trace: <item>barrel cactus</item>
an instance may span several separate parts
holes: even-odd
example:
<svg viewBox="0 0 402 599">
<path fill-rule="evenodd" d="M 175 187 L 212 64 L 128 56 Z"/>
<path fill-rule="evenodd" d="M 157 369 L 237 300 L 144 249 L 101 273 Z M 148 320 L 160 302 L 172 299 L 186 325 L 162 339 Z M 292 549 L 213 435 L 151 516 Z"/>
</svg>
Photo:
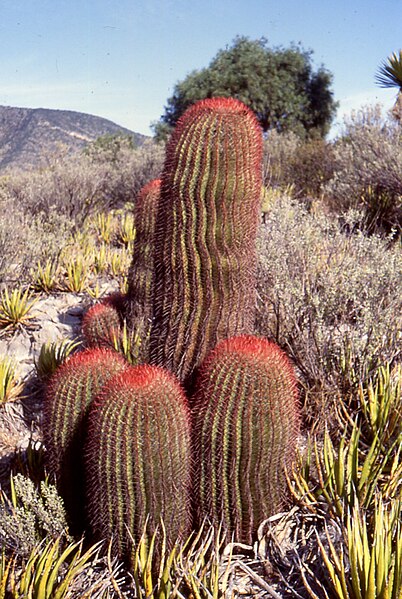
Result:
<svg viewBox="0 0 402 599">
<path fill-rule="evenodd" d="M 58 490 L 63 498 L 73 527 L 82 527 L 84 520 L 84 488 L 82 450 L 85 436 L 88 411 L 91 402 L 109 378 L 128 367 L 126 360 L 119 354 L 111 350 L 98 348 L 86 350 L 71 356 L 56 370 L 47 387 L 44 404 L 43 428 L 44 440 L 47 451 L 47 465 L 50 474 L 55 477 Z"/>
<path fill-rule="evenodd" d="M 262 134 L 255 115 L 241 102 L 231 98 L 214 98 L 200 101 L 189 108 L 179 120 L 167 147 L 164 167 L 161 179 L 161 189 L 155 236 L 153 303 L 153 321 L 150 337 L 150 359 L 153 364 L 167 367 L 185 382 L 190 380 L 196 366 L 220 339 L 252 331 L 255 301 L 256 236 L 259 219 L 262 181 Z"/>
<path fill-rule="evenodd" d="M 295 374 L 288 358 L 277 345 L 264 339 L 251 336 L 240 336 L 223 341 L 207 356 L 197 376 L 193 401 L 195 464 L 195 502 L 199 523 L 206 516 L 217 526 L 222 523 L 225 531 L 239 541 L 251 543 L 258 527 L 261 522 L 281 509 L 286 487 L 284 470 L 293 458 L 299 427 L 299 408 Z"/>
<path fill-rule="evenodd" d="M 190 524 L 189 492 L 190 478 L 190 415 L 186 397 L 179 383 L 171 373 L 155 366 L 140 365 L 131 368 L 110 380 L 91 407 L 86 451 L 87 497 L 89 523 L 95 537 L 102 539 L 113 539 L 114 552 L 121 557 L 130 558 L 131 539 L 138 543 L 147 522 L 147 529 L 151 535 L 163 519 L 169 546 L 189 532 Z"/>
<path fill-rule="evenodd" d="M 100 302 L 90 307 L 84 315 L 82 323 L 82 334 L 88 347 L 103 347 L 114 348 L 115 344 L 115 340 L 119 338 L 121 334 L 121 321 L 120 316 L 113 304 Z"/>
</svg>

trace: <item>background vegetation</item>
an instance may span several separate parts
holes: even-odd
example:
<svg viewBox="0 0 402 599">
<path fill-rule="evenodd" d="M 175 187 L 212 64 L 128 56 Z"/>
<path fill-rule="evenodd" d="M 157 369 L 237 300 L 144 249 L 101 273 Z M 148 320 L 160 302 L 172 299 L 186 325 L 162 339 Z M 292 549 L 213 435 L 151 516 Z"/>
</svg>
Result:
<svg viewBox="0 0 402 599">
<path fill-rule="evenodd" d="M 134 571 L 127 572 L 97 547 L 86 550 L 80 541 L 70 538 L 62 506 L 52 486 L 44 480 L 40 449 L 31 446 L 15 469 L 24 475 L 12 479 L 11 490 L 3 494 L 0 509 L 0 597 L 7 597 L 181 597 L 215 597 L 224 592 L 240 593 L 242 585 L 264 596 L 366 598 L 399 598 L 402 587 L 402 549 L 400 525 L 402 495 L 401 424 L 402 256 L 401 252 L 402 194 L 402 140 L 400 127 L 374 107 L 357 112 L 344 126 L 341 137 L 331 142 L 315 137 L 304 138 L 292 131 L 269 130 L 265 140 L 265 187 L 259 243 L 258 300 L 255 331 L 278 342 L 297 366 L 304 417 L 299 462 L 289 477 L 289 513 L 262 525 L 255 549 L 238 548 L 238 555 L 216 532 L 204 529 L 186 545 L 162 557 L 159 573 L 152 572 L 152 547 L 138 546 Z M 1 324 L 7 322 L 5 290 L 10 304 L 13 289 L 21 288 L 37 295 L 68 289 L 96 297 L 96 282 L 100 277 L 117 278 L 122 286 L 135 243 L 131 213 L 139 188 L 161 174 L 164 146 L 151 142 L 135 149 L 125 138 L 106 138 L 92 144 L 82 156 L 59 159 L 47 169 L 27 174 L 10 173 L 0 179 L 0 207 L 5 217 L 0 222 Z M 2 418 L 10 418 L 8 400 L 17 402 L 22 389 L 10 383 L 10 368 L 2 369 Z M 55 353 L 46 347 L 38 371 L 46 379 L 46 363 L 54 368 Z M 69 270 L 67 256 L 82 264 L 82 269 Z M 270 570 L 263 569 L 269 559 Z"/>
<path fill-rule="evenodd" d="M 312 61 L 312 52 L 295 45 L 285 48 L 270 48 L 266 39 L 250 40 L 245 37 L 238 37 L 233 42 L 232 46 L 218 52 L 207 68 L 192 72 L 182 81 L 176 84 L 172 96 L 168 99 L 164 114 L 155 126 L 155 131 L 158 139 L 165 139 L 183 112 L 192 104 L 201 99 L 220 96 L 237 98 L 251 108 L 256 115 L 264 132 L 274 129 L 281 132 L 292 131 L 302 137 L 309 136 L 317 137 L 324 136 L 328 131 L 337 106 L 331 90 L 332 74 L 321 66 L 314 72 Z"/>
</svg>

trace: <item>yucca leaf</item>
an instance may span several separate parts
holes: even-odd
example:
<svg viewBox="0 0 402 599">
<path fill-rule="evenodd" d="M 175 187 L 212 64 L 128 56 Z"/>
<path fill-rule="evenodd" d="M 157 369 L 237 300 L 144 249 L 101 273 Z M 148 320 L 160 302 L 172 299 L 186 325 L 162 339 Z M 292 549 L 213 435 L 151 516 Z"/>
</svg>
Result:
<svg viewBox="0 0 402 599">
<path fill-rule="evenodd" d="M 402 88 L 402 50 L 399 50 L 399 55 L 395 52 L 390 55 L 385 61 L 383 61 L 375 77 L 375 79 L 378 85 L 385 88 L 394 87 Z"/>
</svg>

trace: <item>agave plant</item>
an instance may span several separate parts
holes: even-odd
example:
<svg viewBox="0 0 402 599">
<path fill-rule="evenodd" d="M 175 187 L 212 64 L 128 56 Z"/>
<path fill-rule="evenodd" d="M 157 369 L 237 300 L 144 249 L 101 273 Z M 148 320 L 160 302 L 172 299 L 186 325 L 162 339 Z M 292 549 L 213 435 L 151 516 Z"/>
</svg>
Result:
<svg viewBox="0 0 402 599">
<path fill-rule="evenodd" d="M 40 380 L 47 381 L 65 359 L 79 348 L 81 344 L 79 340 L 75 339 L 63 339 L 58 341 L 49 341 L 43 344 L 38 357 L 35 361 L 35 369 Z"/>
<path fill-rule="evenodd" d="M 23 389 L 24 385 L 20 380 L 18 376 L 16 363 L 10 358 L 5 356 L 0 358 L 0 405 L 14 400 L 20 397 Z"/>
<path fill-rule="evenodd" d="M 393 116 L 400 122 L 402 122 L 402 49 L 400 49 L 399 53 L 395 52 L 390 55 L 385 61 L 383 61 L 379 68 L 375 78 L 378 85 L 385 88 L 394 87 L 398 88 L 399 92 L 394 106 L 392 112 Z"/>
<path fill-rule="evenodd" d="M 0 329 L 7 332 L 10 328 L 17 329 L 29 325 L 29 321 L 34 317 L 30 312 L 32 307 L 38 300 L 32 296 L 28 288 L 24 291 L 20 288 L 13 289 L 9 294 L 7 287 L 1 292 L 0 299 Z"/>
<path fill-rule="evenodd" d="M 326 573 L 321 580 L 316 579 L 321 592 L 318 596 L 304 580 L 305 586 L 310 596 L 315 599 L 319 596 L 328 599 L 400 599 L 402 592 L 402 570 L 401 501 L 396 501 L 389 505 L 384 504 L 381 498 L 377 496 L 373 515 L 370 519 L 357 503 L 347 514 L 346 523 L 344 527 L 345 547 L 336 548 L 327 529 L 327 548 L 318 537 L 318 542 Z"/>
</svg>

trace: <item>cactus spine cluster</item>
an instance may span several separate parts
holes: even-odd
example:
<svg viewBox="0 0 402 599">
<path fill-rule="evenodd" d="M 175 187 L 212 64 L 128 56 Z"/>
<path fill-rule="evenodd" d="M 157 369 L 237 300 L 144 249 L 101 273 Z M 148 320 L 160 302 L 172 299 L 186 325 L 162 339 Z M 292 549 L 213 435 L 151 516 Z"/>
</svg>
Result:
<svg viewBox="0 0 402 599">
<path fill-rule="evenodd" d="M 256 235 L 260 209 L 262 140 L 261 130 L 253 113 L 242 103 L 231 98 L 213 98 L 198 102 L 188 109 L 178 122 L 167 148 L 162 180 L 154 243 L 155 249 L 153 299 L 154 309 L 150 340 L 150 353 L 151 363 L 167 367 L 183 381 L 187 381 L 206 354 L 221 339 L 251 331 L 253 326 L 255 295 Z"/>
<path fill-rule="evenodd" d="M 190 482 L 190 415 L 186 397 L 179 383 L 173 375 L 160 368 L 147 365 L 133 367 L 109 381 L 90 409 L 86 456 L 87 486 L 90 525 L 95 535 L 101 539 L 113 539 L 115 552 L 127 557 L 131 546 L 130 537 L 138 542 L 148 521 L 148 529 L 153 532 L 163 518 L 169 544 L 186 535 L 190 528 L 189 488 Z"/>
<path fill-rule="evenodd" d="M 281 509 L 283 501 L 283 490 L 286 486 L 284 468 L 293 457 L 299 425 L 299 413 L 295 374 L 287 357 L 277 345 L 266 340 L 251 336 L 242 336 L 221 342 L 208 356 L 201 367 L 196 381 L 194 408 L 195 465 L 196 469 L 195 498 L 199 522 L 206 516 L 217 526 L 222 522 L 225 530 L 239 541 L 251 543 L 258 526 L 265 518 Z"/>
<path fill-rule="evenodd" d="M 111 350 L 98 348 L 89 349 L 71 356 L 56 371 L 49 382 L 44 403 L 44 439 L 47 450 L 49 473 L 55 477 L 59 491 L 64 500 L 68 512 L 72 517 L 72 523 L 79 527 L 83 521 L 83 490 L 84 482 L 82 460 L 82 449 L 86 431 L 86 422 L 90 404 L 108 379 L 127 367 L 127 362 L 121 355 Z"/>
</svg>

